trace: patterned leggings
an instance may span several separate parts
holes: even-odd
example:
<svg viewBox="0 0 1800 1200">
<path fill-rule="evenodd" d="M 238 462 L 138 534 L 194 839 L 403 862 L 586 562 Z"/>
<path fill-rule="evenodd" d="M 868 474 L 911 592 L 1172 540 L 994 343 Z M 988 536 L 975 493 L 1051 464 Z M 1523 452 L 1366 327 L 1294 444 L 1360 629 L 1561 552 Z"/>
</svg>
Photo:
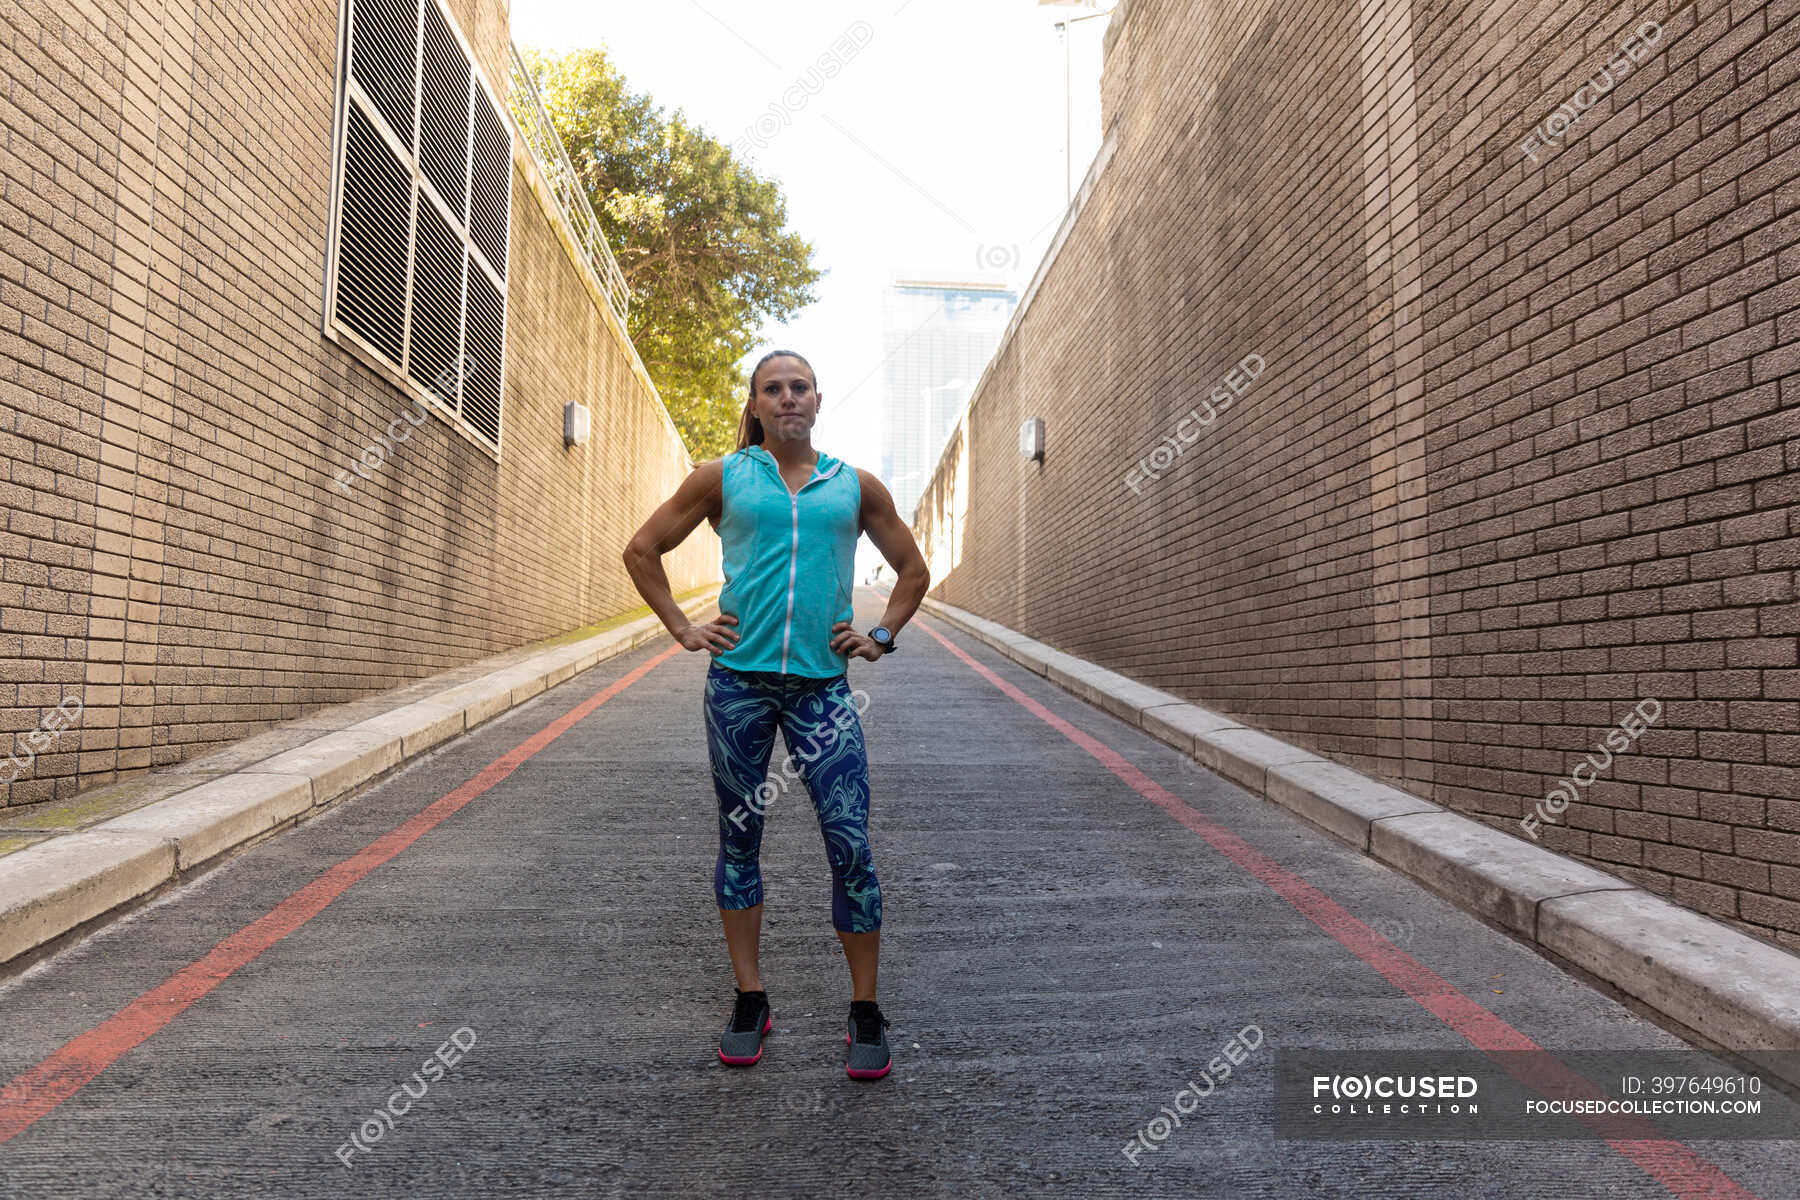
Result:
<svg viewBox="0 0 1800 1200">
<path fill-rule="evenodd" d="M 712 772 L 719 809 L 719 846 L 714 883 L 719 908 L 744 909 L 763 902 L 759 854 L 765 815 L 771 803 L 792 785 L 795 770 L 813 799 L 831 867 L 833 927 L 843 932 L 859 933 L 877 930 L 881 924 L 881 897 L 868 838 L 869 788 L 866 757 L 858 710 L 844 675 L 823 679 L 769 672 L 740 672 L 713 661 L 706 678 L 704 708 Z M 778 725 L 791 757 L 771 780 L 768 767 Z"/>
</svg>

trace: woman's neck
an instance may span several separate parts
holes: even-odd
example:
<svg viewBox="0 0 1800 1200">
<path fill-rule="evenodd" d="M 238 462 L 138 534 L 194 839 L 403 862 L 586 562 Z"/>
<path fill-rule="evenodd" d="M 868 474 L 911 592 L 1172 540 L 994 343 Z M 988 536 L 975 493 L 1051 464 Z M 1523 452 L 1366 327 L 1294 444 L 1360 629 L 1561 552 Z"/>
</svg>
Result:
<svg viewBox="0 0 1800 1200">
<path fill-rule="evenodd" d="M 791 467 L 816 463 L 820 453 L 810 445 L 810 437 L 803 440 L 777 440 L 766 436 L 762 444 L 781 467 Z"/>
</svg>

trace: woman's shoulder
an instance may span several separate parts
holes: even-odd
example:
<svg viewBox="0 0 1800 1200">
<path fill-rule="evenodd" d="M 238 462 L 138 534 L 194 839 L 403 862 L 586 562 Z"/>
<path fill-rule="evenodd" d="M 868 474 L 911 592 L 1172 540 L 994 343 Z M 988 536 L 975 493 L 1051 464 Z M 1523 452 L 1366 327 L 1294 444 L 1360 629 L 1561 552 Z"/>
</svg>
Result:
<svg viewBox="0 0 1800 1200">
<path fill-rule="evenodd" d="M 701 463 L 696 466 L 697 471 L 704 470 L 714 474 L 722 474 L 738 463 L 744 460 L 747 456 L 743 449 L 738 449 Z"/>
<path fill-rule="evenodd" d="M 721 508 L 728 503 L 734 490 L 741 490 L 747 477 L 744 473 L 744 467 L 751 464 L 751 457 L 741 448 L 702 463 L 695 468 L 695 474 L 705 478 L 709 490 L 717 499 L 718 504 Z"/>
</svg>

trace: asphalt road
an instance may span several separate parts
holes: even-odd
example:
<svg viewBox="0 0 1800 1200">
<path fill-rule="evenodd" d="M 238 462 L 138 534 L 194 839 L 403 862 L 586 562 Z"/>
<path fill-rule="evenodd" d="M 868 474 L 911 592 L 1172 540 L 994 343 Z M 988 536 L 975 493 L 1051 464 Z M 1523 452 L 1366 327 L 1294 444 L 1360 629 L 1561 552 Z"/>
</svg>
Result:
<svg viewBox="0 0 1800 1200">
<path fill-rule="evenodd" d="M 791 789 L 773 803 L 765 846 L 764 975 L 777 1022 L 758 1067 L 731 1071 L 713 1057 L 733 993 L 711 889 L 716 823 L 699 706 L 707 657 L 653 646 L 604 663 L 416 763 L 317 820 L 260 845 L 0 987 L 0 1081 L 43 1067 L 71 1094 L 0 1144 L 0 1196 L 936 1196 L 1503 1197 L 1800 1196 L 1800 1148 L 1791 1142 L 1706 1140 L 1651 1161 L 1598 1141 L 1282 1141 L 1271 1128 L 1272 1059 L 1282 1047 L 1468 1050 L 1469 1037 L 1346 945 L 1294 900 L 1298 878 L 1511 1029 L 1552 1050 L 1683 1050 L 1685 1043 L 1414 884 L 927 616 L 917 619 L 887 661 L 851 663 L 851 684 L 867 692 L 875 859 L 885 898 L 882 1004 L 891 1020 L 896 1069 L 881 1083 L 850 1082 L 841 1069 L 849 983 L 831 927 L 825 852 L 805 794 Z M 1131 1158 L 1122 1150 L 1247 1025 L 1263 1042 L 1176 1127 Z M 655 666 L 555 736 L 532 737 L 650 663 Z M 859 628 L 875 623 L 882 598 L 859 591 Z M 74 1059 L 101 1069 L 75 1088 Z"/>
</svg>

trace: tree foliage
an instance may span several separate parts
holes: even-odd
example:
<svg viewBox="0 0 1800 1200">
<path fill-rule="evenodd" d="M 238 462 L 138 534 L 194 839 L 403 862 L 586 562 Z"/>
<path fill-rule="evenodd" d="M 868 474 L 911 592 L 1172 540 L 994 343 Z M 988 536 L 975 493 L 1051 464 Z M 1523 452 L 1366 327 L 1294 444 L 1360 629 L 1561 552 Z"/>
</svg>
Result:
<svg viewBox="0 0 1800 1200">
<path fill-rule="evenodd" d="M 731 451 L 747 382 L 739 364 L 754 347 L 756 331 L 765 320 L 783 320 L 816 299 L 812 289 L 822 274 L 812 266 L 813 246 L 787 227 L 786 202 L 779 187 L 737 160 L 729 147 L 686 120 L 679 109 L 668 115 L 646 94 L 634 92 L 602 49 L 580 49 L 559 57 L 528 51 L 522 53 L 630 288 L 629 333 L 694 459 L 703 460 Z"/>
</svg>

